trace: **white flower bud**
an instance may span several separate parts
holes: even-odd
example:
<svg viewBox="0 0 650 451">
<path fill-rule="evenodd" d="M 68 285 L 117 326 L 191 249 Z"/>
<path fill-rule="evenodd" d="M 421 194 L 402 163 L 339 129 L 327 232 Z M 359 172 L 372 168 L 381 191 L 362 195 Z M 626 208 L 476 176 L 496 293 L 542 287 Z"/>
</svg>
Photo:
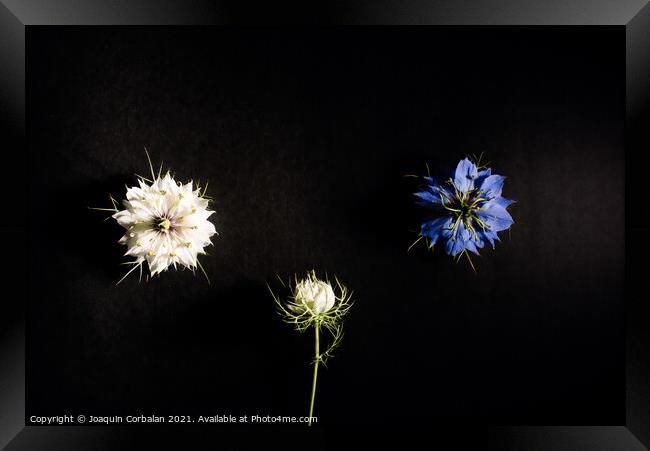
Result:
<svg viewBox="0 0 650 451">
<path fill-rule="evenodd" d="M 319 280 L 314 277 L 310 277 L 299 281 L 296 285 L 293 293 L 294 299 L 294 304 L 289 307 L 296 313 L 303 313 L 307 311 L 314 315 L 318 315 L 328 311 L 334 306 L 336 298 L 332 287 L 329 283 Z"/>
</svg>

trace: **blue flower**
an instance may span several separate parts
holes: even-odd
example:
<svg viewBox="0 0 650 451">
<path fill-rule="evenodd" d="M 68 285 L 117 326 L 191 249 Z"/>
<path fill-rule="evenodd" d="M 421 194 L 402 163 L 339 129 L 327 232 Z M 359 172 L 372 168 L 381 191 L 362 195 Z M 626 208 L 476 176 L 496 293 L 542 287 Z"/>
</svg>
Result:
<svg viewBox="0 0 650 451">
<path fill-rule="evenodd" d="M 499 241 L 498 232 L 508 229 L 514 222 L 507 209 L 514 201 L 501 197 L 504 180 L 503 176 L 492 174 L 490 168 L 479 167 L 467 158 L 459 162 L 453 175 L 446 180 L 439 181 L 431 177 L 424 177 L 425 185 L 421 191 L 415 193 L 417 204 L 433 211 L 433 218 L 422 223 L 419 236 L 427 239 L 430 248 L 440 241 L 443 245 L 447 254 L 454 256 L 469 252 L 478 254 L 478 249 L 483 248 L 487 241 L 493 248 L 496 241 Z"/>
</svg>

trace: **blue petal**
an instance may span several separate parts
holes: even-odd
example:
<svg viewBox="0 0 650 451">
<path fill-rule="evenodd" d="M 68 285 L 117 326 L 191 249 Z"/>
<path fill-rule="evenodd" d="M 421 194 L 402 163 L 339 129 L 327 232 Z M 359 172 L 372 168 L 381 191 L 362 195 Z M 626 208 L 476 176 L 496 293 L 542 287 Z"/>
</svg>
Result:
<svg viewBox="0 0 650 451">
<path fill-rule="evenodd" d="M 505 208 L 499 204 L 496 200 L 492 200 L 485 203 L 477 213 L 478 217 L 488 226 L 491 231 L 496 232 L 508 229 L 514 222 L 512 218 Z"/>
<path fill-rule="evenodd" d="M 504 208 L 510 207 L 509 206 L 514 203 L 515 203 L 515 201 L 501 197 L 497 197 L 493 200 L 491 200 Z"/>
<path fill-rule="evenodd" d="M 440 205 L 440 198 L 435 196 L 429 191 L 420 191 L 413 194 L 421 200 L 417 201 L 416 200 L 416 204 L 426 207 L 430 208 L 434 208 Z"/>
<path fill-rule="evenodd" d="M 445 232 L 445 230 L 449 229 L 452 225 L 452 221 L 451 217 L 443 217 L 430 221 L 428 221 L 422 224 L 421 229 L 420 235 L 425 237 L 429 239 L 429 247 L 432 247 Z"/>
<path fill-rule="evenodd" d="M 456 240 L 450 238 L 446 243 L 445 248 L 446 253 L 449 255 L 455 256 L 459 253 L 464 249 L 464 245 L 462 241 L 458 239 L 454 239 Z"/>
<path fill-rule="evenodd" d="M 440 184 L 434 179 L 430 177 L 423 177 L 427 184 L 427 186 L 421 191 L 413 194 L 421 200 L 416 201 L 416 204 L 429 208 L 435 208 L 442 204 L 441 195 L 446 203 L 450 202 L 453 195 L 446 186 Z"/>
<path fill-rule="evenodd" d="M 480 230 L 478 233 L 484 240 L 489 242 L 493 249 L 495 246 L 495 241 L 499 240 L 497 233 L 493 231 L 489 230 Z"/>
<path fill-rule="evenodd" d="M 479 188 L 482 193 L 489 199 L 495 198 L 501 196 L 503 185 L 505 178 L 499 175 L 490 175 L 484 179 Z"/>
<path fill-rule="evenodd" d="M 483 248 L 484 246 L 484 238 L 482 234 L 480 233 L 481 231 L 480 227 L 476 224 L 473 224 L 474 230 L 475 228 L 476 235 L 473 239 L 473 243 L 479 248 Z M 478 254 L 478 251 L 474 251 L 474 252 Z"/>
<path fill-rule="evenodd" d="M 475 240 L 471 232 L 465 228 L 464 223 L 460 222 L 458 226 L 455 234 L 450 230 L 443 231 L 443 235 L 447 240 L 445 244 L 445 250 L 448 255 L 456 256 L 462 251 L 467 250 L 478 254 L 477 246 L 482 248 L 483 242 L 479 237 Z"/>
<path fill-rule="evenodd" d="M 475 237 L 473 233 L 469 232 L 469 230 L 465 229 L 462 236 L 463 241 L 465 249 L 466 249 L 478 255 L 477 247 L 483 247 L 483 242 L 478 232 Z"/>
<path fill-rule="evenodd" d="M 438 178 L 428 177 L 427 178 L 426 176 L 422 178 L 426 181 L 427 188 L 431 190 L 432 192 L 436 193 L 440 190 L 443 190 L 448 191 L 445 186 L 447 182 L 441 182 Z"/>
<path fill-rule="evenodd" d="M 464 248 L 474 253 L 478 253 L 476 246 L 473 240 L 471 239 L 469 240 L 464 242 Z"/>
<path fill-rule="evenodd" d="M 485 179 L 486 178 L 491 175 L 491 168 L 487 168 L 485 169 L 480 171 L 479 170 L 475 179 L 475 186 L 481 186 L 481 185 Z"/>
<path fill-rule="evenodd" d="M 478 173 L 476 166 L 467 158 L 460 161 L 457 166 L 455 171 L 454 180 L 454 184 L 459 191 L 464 193 L 468 192 L 474 188 L 474 179 L 477 177 Z"/>
<path fill-rule="evenodd" d="M 458 235 L 463 242 L 466 242 L 471 240 L 471 235 L 470 231 L 465 228 L 464 223 L 461 222 L 458 227 L 459 231 Z"/>
<path fill-rule="evenodd" d="M 446 204 L 451 202 L 454 197 L 454 193 L 446 186 L 442 185 L 436 185 L 434 186 L 430 186 L 429 188 L 436 197 L 437 195 L 439 202 L 441 196 Z"/>
</svg>

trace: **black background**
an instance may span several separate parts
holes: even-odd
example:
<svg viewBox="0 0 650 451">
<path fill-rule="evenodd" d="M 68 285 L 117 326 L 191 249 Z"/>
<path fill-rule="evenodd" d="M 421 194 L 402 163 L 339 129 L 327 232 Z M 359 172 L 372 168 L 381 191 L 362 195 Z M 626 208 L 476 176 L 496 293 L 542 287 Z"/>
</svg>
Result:
<svg viewBox="0 0 650 451">
<path fill-rule="evenodd" d="M 31 297 L 28 312 L 27 415 L 62 414 L 67 410 L 90 414 L 306 414 L 310 377 L 311 336 L 300 336 L 279 321 L 265 287 L 267 280 L 312 268 L 336 274 L 355 291 L 356 304 L 346 324 L 346 339 L 338 355 L 321 375 L 316 411 L 322 422 L 412 421 L 460 417 L 497 423 L 621 424 L 624 418 L 623 211 L 624 30 L 611 28 L 541 28 L 305 29 L 29 28 L 27 34 L 27 90 L 31 185 Z M 122 272 L 121 228 L 87 206 L 108 206 L 108 193 L 118 196 L 147 168 L 143 145 L 182 179 L 209 180 L 219 236 L 204 263 L 213 285 L 187 272 L 167 273 L 145 284 L 134 278 L 114 287 Z M 433 255 L 419 247 L 407 254 L 421 212 L 411 206 L 412 181 L 404 174 L 423 173 L 425 161 L 436 174 L 449 170 L 464 155 L 483 151 L 489 156 L 494 171 L 508 176 L 505 195 L 519 202 L 511 208 L 516 224 L 500 245 L 477 260 L 478 275 L 437 250 Z"/>
</svg>

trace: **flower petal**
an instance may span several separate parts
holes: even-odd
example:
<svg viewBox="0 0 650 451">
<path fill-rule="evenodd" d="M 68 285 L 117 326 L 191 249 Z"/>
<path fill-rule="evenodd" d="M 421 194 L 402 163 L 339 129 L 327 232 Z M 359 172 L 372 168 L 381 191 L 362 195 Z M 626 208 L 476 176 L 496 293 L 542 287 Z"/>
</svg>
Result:
<svg viewBox="0 0 650 451">
<path fill-rule="evenodd" d="M 481 186 L 481 185 L 486 178 L 491 175 L 491 168 L 486 168 L 486 169 L 479 171 L 478 172 L 476 177 L 474 181 L 475 182 L 475 186 Z"/>
<path fill-rule="evenodd" d="M 489 230 L 481 230 L 476 233 L 478 233 L 480 237 L 481 236 L 483 240 L 489 242 L 493 249 L 495 246 L 495 241 L 499 240 L 497 233 L 493 231 Z"/>
<path fill-rule="evenodd" d="M 488 226 L 491 231 L 496 232 L 508 229 L 514 222 L 512 218 L 505 208 L 496 201 L 492 200 L 484 204 L 476 215 Z"/>
<path fill-rule="evenodd" d="M 416 201 L 416 204 L 424 207 L 431 208 L 436 208 L 441 203 L 440 198 L 435 196 L 429 191 L 421 191 L 413 194 L 421 200 Z"/>
<path fill-rule="evenodd" d="M 430 221 L 428 221 L 422 224 L 421 229 L 420 235 L 428 238 L 429 242 L 429 247 L 433 247 L 441 236 L 444 236 L 445 231 L 447 231 L 451 228 L 452 224 L 452 217 L 443 217 Z"/>
<path fill-rule="evenodd" d="M 474 188 L 474 179 L 477 177 L 478 173 L 476 166 L 469 159 L 465 158 L 459 162 L 456 168 L 454 178 L 454 184 L 459 191 L 464 193 L 468 192 Z"/>
<path fill-rule="evenodd" d="M 490 175 L 484 179 L 480 186 L 479 190 L 483 193 L 483 195 L 489 199 L 492 199 L 501 196 L 501 194 L 505 177 L 498 175 Z"/>
<path fill-rule="evenodd" d="M 466 230 L 463 223 L 459 222 L 454 231 L 451 227 L 443 232 L 443 236 L 448 239 L 445 244 L 445 250 L 448 255 L 455 256 L 466 248 L 465 244 L 465 240 L 469 235 L 469 231 Z"/>
<path fill-rule="evenodd" d="M 491 200 L 504 208 L 505 208 L 509 207 L 511 204 L 515 203 L 515 201 L 501 197 L 497 197 Z"/>
</svg>

